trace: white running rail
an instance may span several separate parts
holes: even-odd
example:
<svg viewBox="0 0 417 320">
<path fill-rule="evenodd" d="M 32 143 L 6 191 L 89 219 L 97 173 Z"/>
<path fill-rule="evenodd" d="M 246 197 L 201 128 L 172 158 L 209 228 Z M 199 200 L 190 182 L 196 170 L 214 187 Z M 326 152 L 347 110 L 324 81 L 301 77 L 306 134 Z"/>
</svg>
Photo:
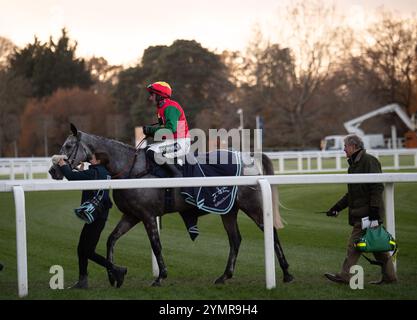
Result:
<svg viewBox="0 0 417 320">
<path fill-rule="evenodd" d="M 265 152 L 271 160 L 274 160 L 275 174 L 305 173 L 346 172 L 348 166 L 344 152 L 340 151 L 301 151 L 297 152 Z M 366 151 L 380 160 L 383 170 L 417 169 L 417 149 L 374 149 Z"/>
<path fill-rule="evenodd" d="M 310 173 L 345 172 L 347 169 L 346 157 L 343 151 L 320 151 L 278 152 L 266 152 L 270 159 L 274 160 L 275 174 Z M 21 179 L 33 179 L 35 174 L 42 175 L 46 178 L 50 178 L 48 172 L 51 165 L 51 158 L 0 158 L 0 178 L 14 180 L 18 177 Z M 367 151 L 381 160 L 382 168 L 384 170 L 417 169 L 417 149 L 373 149 Z"/>
<path fill-rule="evenodd" d="M 28 179 L 29 180 L 34 178 L 34 174 L 38 174 L 46 176 L 44 178 L 49 178 L 48 171 L 52 164 L 51 158 L 0 158 L 0 175 L 7 178 L 11 180 L 15 180 L 18 175 L 24 179 Z"/>
<path fill-rule="evenodd" d="M 116 189 L 139 188 L 163 188 L 205 186 L 256 185 L 260 185 L 262 192 L 264 225 L 266 289 L 275 288 L 275 261 L 272 232 L 273 228 L 271 185 L 308 184 L 385 183 L 385 191 L 386 221 L 387 230 L 395 237 L 394 188 L 394 183 L 417 182 L 417 173 L 384 173 L 382 174 L 357 174 L 353 175 L 343 174 L 261 176 L 221 177 L 191 178 L 138 179 L 77 181 L 21 180 L 0 182 L 0 192 L 14 192 L 16 214 L 17 267 L 18 271 L 18 293 L 20 297 L 27 296 L 28 292 L 27 259 L 26 232 L 25 192 L 42 191 L 75 190 Z"/>
</svg>

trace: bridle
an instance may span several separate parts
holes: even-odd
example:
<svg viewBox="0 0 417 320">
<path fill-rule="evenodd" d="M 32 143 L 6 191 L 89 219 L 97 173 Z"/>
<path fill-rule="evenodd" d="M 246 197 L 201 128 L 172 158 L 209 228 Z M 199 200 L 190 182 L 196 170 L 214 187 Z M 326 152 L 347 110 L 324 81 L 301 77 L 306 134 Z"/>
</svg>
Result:
<svg viewBox="0 0 417 320">
<path fill-rule="evenodd" d="M 74 166 L 73 167 L 76 158 L 77 158 L 78 151 L 81 147 L 82 150 L 85 154 L 86 155 L 85 160 L 91 159 L 92 155 L 92 153 L 89 147 L 82 141 L 81 141 L 80 137 L 77 137 L 77 140 L 75 148 L 73 148 L 73 149 L 69 155 L 67 160 L 65 160 L 73 170 Z"/>
</svg>

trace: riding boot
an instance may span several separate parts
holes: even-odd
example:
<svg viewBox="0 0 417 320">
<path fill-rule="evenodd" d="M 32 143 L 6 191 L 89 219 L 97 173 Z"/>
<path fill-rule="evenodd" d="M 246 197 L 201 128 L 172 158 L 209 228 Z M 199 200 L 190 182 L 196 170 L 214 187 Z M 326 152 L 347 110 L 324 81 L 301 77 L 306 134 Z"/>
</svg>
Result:
<svg viewBox="0 0 417 320">
<path fill-rule="evenodd" d="M 86 275 L 81 275 L 80 274 L 79 279 L 73 286 L 69 287 L 69 289 L 88 289 L 88 276 Z"/>
<path fill-rule="evenodd" d="M 181 172 L 176 166 L 175 164 L 164 163 L 162 166 L 166 169 L 171 173 L 172 177 L 177 178 L 182 178 L 183 176 Z"/>
<path fill-rule="evenodd" d="M 119 288 L 121 287 L 124 281 L 124 278 L 127 273 L 127 268 L 113 265 L 109 271 L 114 279 L 116 283 L 116 287 Z"/>
</svg>

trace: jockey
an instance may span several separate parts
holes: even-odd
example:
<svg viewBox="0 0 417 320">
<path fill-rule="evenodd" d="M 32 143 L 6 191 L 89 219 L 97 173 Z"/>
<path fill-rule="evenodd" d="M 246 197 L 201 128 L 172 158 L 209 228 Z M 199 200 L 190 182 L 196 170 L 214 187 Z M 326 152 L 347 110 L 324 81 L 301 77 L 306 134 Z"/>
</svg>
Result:
<svg viewBox="0 0 417 320">
<path fill-rule="evenodd" d="M 153 137 L 158 134 L 164 141 L 150 145 L 147 151 L 153 153 L 154 159 L 171 173 L 173 177 L 183 177 L 174 162 L 174 158 L 183 157 L 190 151 L 190 138 L 188 126 L 185 114 L 181 106 L 175 101 L 171 100 L 172 89 L 168 83 L 164 82 L 156 82 L 147 86 L 147 90 L 150 95 L 148 100 L 155 105 L 157 109 L 158 125 L 148 126 L 143 127 L 144 135 Z"/>
</svg>

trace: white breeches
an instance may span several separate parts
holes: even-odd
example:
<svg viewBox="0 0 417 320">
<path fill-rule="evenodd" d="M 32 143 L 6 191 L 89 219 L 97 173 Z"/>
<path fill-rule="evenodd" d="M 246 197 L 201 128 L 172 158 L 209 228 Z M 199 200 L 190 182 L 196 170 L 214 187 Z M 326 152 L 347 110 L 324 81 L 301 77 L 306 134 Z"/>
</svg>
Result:
<svg viewBox="0 0 417 320">
<path fill-rule="evenodd" d="M 160 154 L 166 158 L 171 159 L 179 157 L 184 156 L 190 151 L 191 142 L 189 138 L 181 138 L 174 140 L 168 140 L 150 145 L 148 150 L 151 150 L 157 154 Z"/>
</svg>

